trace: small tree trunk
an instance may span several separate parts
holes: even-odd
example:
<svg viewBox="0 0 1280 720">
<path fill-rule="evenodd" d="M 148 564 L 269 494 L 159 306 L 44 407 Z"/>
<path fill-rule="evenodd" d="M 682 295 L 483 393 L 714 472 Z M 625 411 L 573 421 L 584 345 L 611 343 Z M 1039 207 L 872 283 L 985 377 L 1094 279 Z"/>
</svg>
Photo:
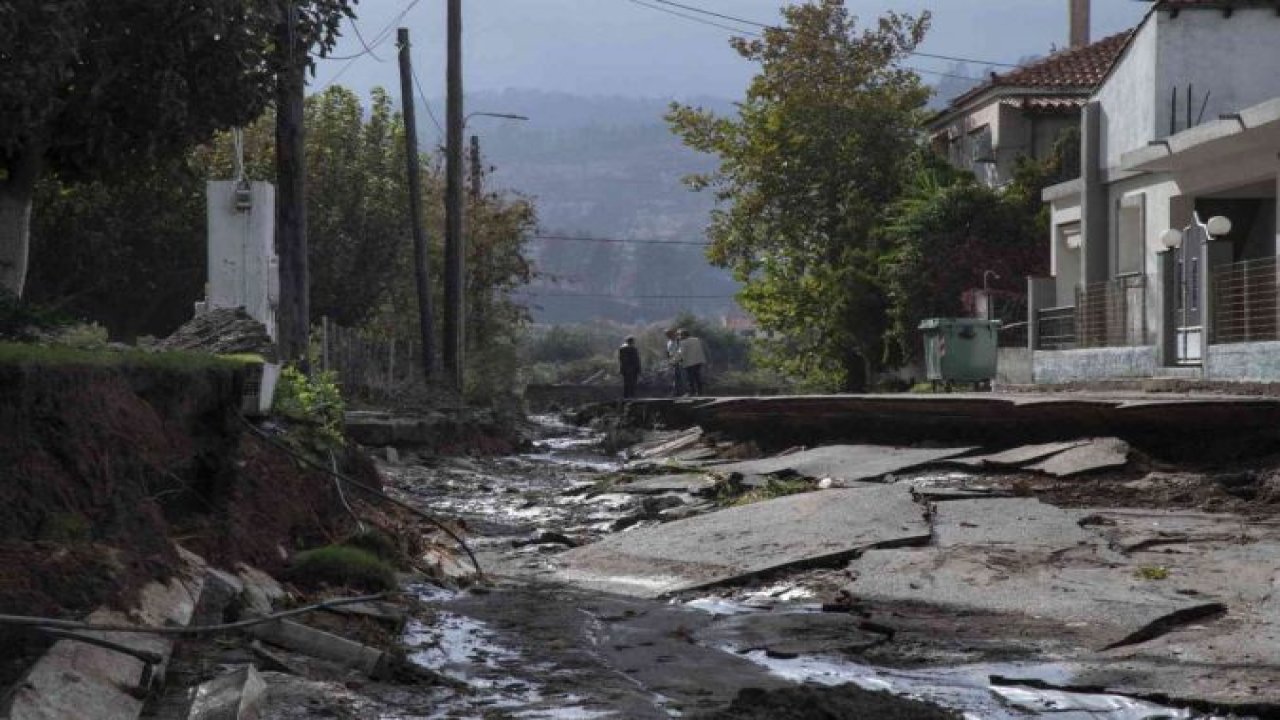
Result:
<svg viewBox="0 0 1280 720">
<path fill-rule="evenodd" d="M 11 292 L 18 297 L 22 297 L 29 261 L 30 229 L 30 217 L 35 185 L 39 174 L 39 162 L 25 155 L 9 165 L 9 179 L 0 183 L 0 287 Z"/>
</svg>

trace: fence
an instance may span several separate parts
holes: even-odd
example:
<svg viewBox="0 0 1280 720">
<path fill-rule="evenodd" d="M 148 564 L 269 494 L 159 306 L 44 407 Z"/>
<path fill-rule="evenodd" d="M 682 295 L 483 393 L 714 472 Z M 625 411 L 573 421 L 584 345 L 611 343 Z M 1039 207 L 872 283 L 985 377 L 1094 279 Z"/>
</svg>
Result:
<svg viewBox="0 0 1280 720">
<path fill-rule="evenodd" d="M 1061 350 L 1075 348 L 1077 343 L 1076 326 L 1076 319 L 1077 315 L 1075 307 L 1060 307 L 1037 310 L 1037 350 Z"/>
<path fill-rule="evenodd" d="M 1213 269 L 1212 286 L 1214 301 L 1213 342 L 1219 344 L 1241 343 L 1259 341 L 1272 341 L 1280 339 L 1280 325 L 1277 321 L 1278 283 L 1278 259 L 1274 257 L 1248 260 L 1219 266 Z"/>
<path fill-rule="evenodd" d="M 394 337 L 374 337 L 363 331 L 342 327 L 327 321 L 321 327 L 320 338 L 321 345 L 320 362 L 322 369 L 337 371 L 343 389 L 361 398 L 378 399 L 395 397 L 409 388 L 422 383 L 420 343 Z"/>
<path fill-rule="evenodd" d="M 1076 291 L 1076 347 L 1083 348 L 1118 347 L 1144 344 L 1146 340 L 1145 303 L 1145 275 L 1135 275 L 1078 287 Z"/>
</svg>

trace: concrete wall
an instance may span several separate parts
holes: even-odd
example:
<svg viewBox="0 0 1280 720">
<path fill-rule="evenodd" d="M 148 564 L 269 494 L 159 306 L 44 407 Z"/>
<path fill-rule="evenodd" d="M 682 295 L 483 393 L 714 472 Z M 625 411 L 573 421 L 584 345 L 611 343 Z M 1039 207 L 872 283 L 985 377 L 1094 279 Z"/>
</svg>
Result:
<svg viewBox="0 0 1280 720">
<path fill-rule="evenodd" d="M 1204 375 L 1206 380 L 1269 382 L 1280 381 L 1280 342 L 1256 342 L 1221 345 L 1209 345 Z"/>
<path fill-rule="evenodd" d="M 1154 377 L 1156 369 L 1156 355 L 1154 346 L 1138 346 L 1134 347 L 1108 348 L 1055 351 L 1035 351 L 1033 358 L 1033 380 L 1039 384 L 1054 384 L 1100 380 Z"/>
<path fill-rule="evenodd" d="M 1154 84 L 1157 77 L 1157 23 L 1147 22 L 1142 26 L 1109 76 L 1095 94 L 1095 98 L 1101 105 L 1100 142 L 1101 162 L 1103 169 L 1120 168 L 1123 153 L 1145 146 L 1157 137 L 1157 89 Z"/>
<path fill-rule="evenodd" d="M 1168 11 L 1156 12 L 1155 23 L 1158 27 L 1158 73 L 1154 76 L 1156 88 L 1156 130 L 1159 138 L 1169 134 L 1171 123 L 1171 95 L 1176 87 L 1179 95 L 1175 130 L 1186 130 L 1187 87 L 1191 86 L 1192 124 L 1202 117 L 1204 121 L 1214 120 L 1223 114 L 1233 113 L 1280 95 L 1280 74 L 1275 71 L 1280 62 L 1280 20 L 1275 7 L 1238 7 L 1228 16 L 1219 8 L 1184 9 L 1175 16 Z"/>
<path fill-rule="evenodd" d="M 1003 347 L 997 349 L 997 375 L 995 379 L 995 385 L 1025 385 L 1033 383 L 1032 352 L 1027 348 L 1009 348 Z"/>
<path fill-rule="evenodd" d="M 1108 185 L 1108 207 L 1111 211 L 1110 223 L 1111 229 L 1108 265 L 1111 277 L 1117 273 L 1117 254 L 1114 242 L 1118 236 L 1115 210 L 1125 198 L 1144 196 L 1144 219 L 1142 272 L 1146 279 L 1145 326 L 1149 332 L 1145 342 L 1154 342 L 1154 332 L 1160 320 L 1160 307 L 1157 301 L 1158 293 L 1154 291 L 1158 283 L 1156 254 L 1164 249 L 1161 240 L 1162 232 L 1172 227 L 1181 227 L 1186 223 L 1176 222 L 1175 200 L 1182 195 L 1180 188 L 1167 174 L 1141 175 Z"/>
<path fill-rule="evenodd" d="M 237 209 L 235 202 L 236 181 L 214 181 L 207 184 L 208 268 L 208 282 L 206 299 L 210 308 L 243 307 L 250 316 L 263 323 L 272 339 L 276 337 L 276 310 L 279 294 L 279 279 L 277 258 L 274 249 L 275 193 L 273 184 L 257 181 L 250 183 L 250 206 L 246 209 Z"/>
<path fill-rule="evenodd" d="M 1078 192 L 1050 200 L 1050 229 L 1051 239 L 1050 273 L 1056 280 L 1056 293 L 1059 305 L 1074 305 L 1074 289 L 1081 282 L 1082 264 L 1081 251 L 1079 247 L 1067 248 L 1064 228 L 1074 225 L 1079 226 L 1081 222 L 1081 198 Z"/>
</svg>

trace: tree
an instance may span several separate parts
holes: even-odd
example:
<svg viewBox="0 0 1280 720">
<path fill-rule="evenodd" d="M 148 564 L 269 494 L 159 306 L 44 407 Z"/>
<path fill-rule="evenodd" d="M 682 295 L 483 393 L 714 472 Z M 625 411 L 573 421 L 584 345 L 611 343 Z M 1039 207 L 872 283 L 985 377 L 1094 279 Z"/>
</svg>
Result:
<svg viewBox="0 0 1280 720">
<path fill-rule="evenodd" d="M 972 173 L 955 169 L 929 149 L 921 148 L 911 160 L 911 178 L 900 197 L 887 207 L 880 236 L 886 248 L 881 279 L 888 295 L 890 324 L 886 334 L 888 360 L 910 360 L 921 352 L 917 328 L 922 318 L 964 316 L 970 309 L 962 301 L 967 292 L 984 286 L 984 275 L 991 270 L 990 287 L 1006 297 L 1024 297 L 1026 277 L 1048 273 L 1048 213 L 1040 195 L 1047 186 L 1078 175 L 1079 132 L 1073 128 L 1061 134 L 1050 157 L 1043 162 L 1021 157 L 1011 183 L 998 191 L 977 183 Z"/>
<path fill-rule="evenodd" d="M 732 40 L 737 52 L 760 67 L 733 119 L 696 108 L 674 104 L 667 121 L 689 147 L 720 156 L 718 171 L 689 180 L 695 189 L 712 189 L 720 202 L 709 228 L 711 262 L 731 269 L 745 285 L 739 300 L 771 337 L 762 342 L 766 364 L 818 385 L 862 390 L 880 362 L 886 303 L 877 282 L 879 250 L 874 231 L 881 208 L 896 196 L 928 93 L 916 74 L 897 65 L 920 43 L 928 27 L 928 14 L 916 17 L 891 12 L 861 31 L 841 0 L 821 0 L 783 8 L 785 27 L 765 29 L 761 40 Z"/>
<path fill-rule="evenodd" d="M 31 207 L 37 182 L 50 172 L 64 183 L 116 178 L 138 167 L 157 166 L 212 136 L 216 130 L 246 124 L 261 113 L 274 94 L 273 33 L 290 5 L 276 0 L 215 0 L 160 2 L 153 0 L 19 0 L 0 5 L 0 287 L 21 296 L 27 274 Z M 293 15 L 299 36 L 326 51 L 333 44 L 339 19 L 348 14 L 355 0 L 310 0 L 297 4 Z"/>
</svg>

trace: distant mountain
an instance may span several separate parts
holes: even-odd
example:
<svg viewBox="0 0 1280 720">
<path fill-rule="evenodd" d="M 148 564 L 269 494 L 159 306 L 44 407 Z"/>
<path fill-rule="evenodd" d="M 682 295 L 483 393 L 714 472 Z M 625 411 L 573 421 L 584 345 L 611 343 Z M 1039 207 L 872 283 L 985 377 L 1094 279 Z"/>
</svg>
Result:
<svg viewBox="0 0 1280 720">
<path fill-rule="evenodd" d="M 713 170 L 716 160 L 685 148 L 662 121 L 670 100 L 614 97 L 588 97 L 532 91 L 509 91 L 468 97 L 468 110 L 523 114 L 531 119 L 526 123 L 493 119 L 468 128 L 479 133 L 491 184 L 535 198 L 543 235 L 588 238 L 583 240 L 547 239 L 533 243 L 533 258 L 543 277 L 527 290 L 530 304 L 540 322 L 574 322 L 602 318 L 627 322 L 646 322 L 669 318 L 683 309 L 710 316 L 724 315 L 736 307 L 731 297 L 738 288 L 726 271 L 708 265 L 704 246 L 673 243 L 703 243 L 713 201 L 709 194 L 691 192 L 681 181 L 686 175 Z M 724 112 L 732 110 L 730 101 L 702 97 L 688 102 Z M 633 240 L 650 242 L 620 243 L 605 240 Z"/>
</svg>

